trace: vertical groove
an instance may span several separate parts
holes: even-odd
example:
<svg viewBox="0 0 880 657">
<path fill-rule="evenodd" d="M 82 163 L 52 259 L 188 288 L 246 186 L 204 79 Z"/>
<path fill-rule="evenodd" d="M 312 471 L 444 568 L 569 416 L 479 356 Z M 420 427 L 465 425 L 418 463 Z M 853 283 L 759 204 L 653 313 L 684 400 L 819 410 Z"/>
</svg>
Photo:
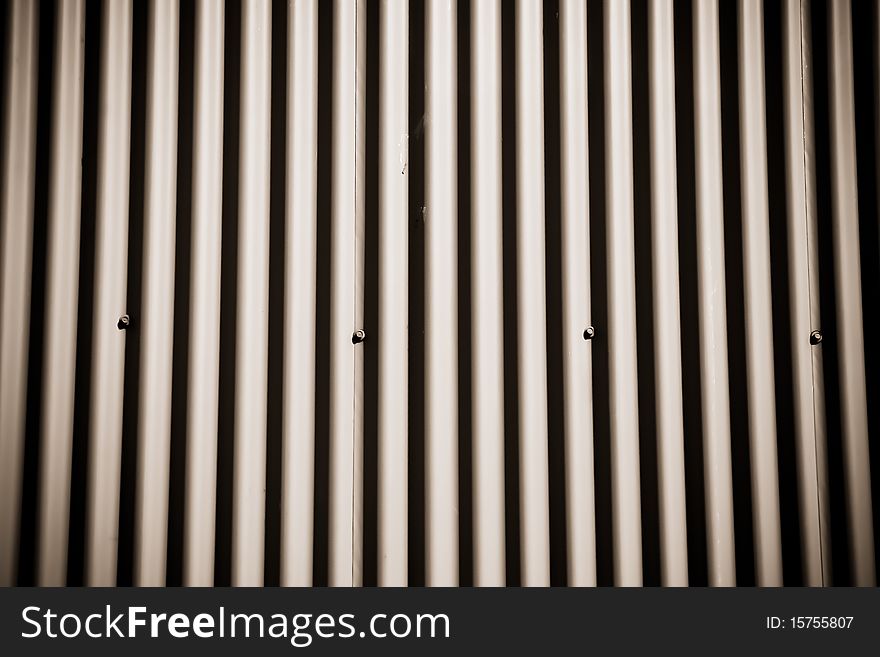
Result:
<svg viewBox="0 0 880 657">
<path fill-rule="evenodd" d="M 687 586 L 688 578 L 684 443 L 679 282 L 677 176 L 673 6 L 670 0 L 651 3 L 649 11 L 651 135 L 652 251 L 654 294 L 654 337 L 659 478 L 659 493 L 661 574 L 663 586 Z"/>
<path fill-rule="evenodd" d="M 139 405 L 137 491 L 135 554 L 135 584 L 143 586 L 165 585 L 167 542 L 170 453 L 173 333 L 174 325 L 174 261 L 175 253 L 178 93 L 179 0 L 153 0 L 148 20 L 147 138 L 144 222 L 144 279 Z"/>
<path fill-rule="evenodd" d="M 544 192 L 543 57 L 543 15 L 538 0 L 524 0 L 516 6 L 516 111 L 517 123 L 516 182 L 517 204 L 517 281 L 518 389 L 519 437 L 521 579 L 523 586 L 549 586 L 549 513 L 546 324 Z"/>
<path fill-rule="evenodd" d="M 425 298 L 425 468 L 426 584 L 430 586 L 454 586 L 458 584 L 458 404 L 457 381 L 458 372 L 457 263 L 457 179 L 456 168 L 457 130 L 456 31 L 457 21 L 455 0 L 431 0 L 426 8 L 425 107 L 426 142 L 425 151 Z"/>
<path fill-rule="evenodd" d="M 84 1 L 65 3 L 56 17 L 48 226 L 44 353 L 39 484 L 39 515 L 37 533 L 37 583 L 43 586 L 62 585 L 66 580 L 74 402 L 76 332 L 70 318 L 77 316 L 83 132 L 83 95 L 85 14 Z"/>
<path fill-rule="evenodd" d="M 473 68 L 471 79 L 472 127 L 471 155 L 473 176 L 471 188 L 472 219 L 471 223 L 472 299 L 472 341 L 473 487 L 474 585 L 479 586 L 503 586 L 505 582 L 504 439 L 504 355 L 502 269 L 501 23 L 500 0 L 471 2 L 471 45 Z"/>
<path fill-rule="evenodd" d="M 756 564 L 756 581 L 759 586 L 782 586 L 782 566 L 774 380 L 766 370 L 773 362 L 773 340 L 770 265 L 769 205 L 764 68 L 763 8 L 757 0 L 739 0 L 739 53 L 741 178 L 743 186 L 743 207 L 742 214 L 746 341 L 753 517 Z"/>
<path fill-rule="evenodd" d="M 352 535 L 354 446 L 354 351 L 361 348 L 353 345 L 352 335 L 359 327 L 355 327 L 355 274 L 354 267 L 356 196 L 355 140 L 357 103 L 356 92 L 356 51 L 357 17 L 355 5 L 349 2 L 338 2 L 334 5 L 333 26 L 333 92 L 331 236 L 331 337 L 330 465 L 329 582 L 331 586 L 351 586 L 353 573 Z"/>
<path fill-rule="evenodd" d="M 264 577 L 264 547 L 268 364 L 268 330 L 269 198 L 271 83 L 271 3 L 267 0 L 248 0 L 242 4 L 241 38 L 240 143 L 238 229 L 238 261 L 236 335 L 235 430 L 234 447 L 232 581 L 233 586 L 261 585 Z"/>
<path fill-rule="evenodd" d="M 8 7 L 5 62 L 2 148 L 2 179 L 0 183 L 0 319 L 0 586 L 12 586 L 17 568 L 23 458 L 24 453 L 29 330 L 29 314 L 32 276 L 31 267 L 34 211 L 36 144 L 40 6 L 37 0 L 13 0 Z"/>
<path fill-rule="evenodd" d="M 819 328 L 818 258 L 816 242 L 817 231 L 812 94 L 809 34 L 810 26 L 804 24 L 809 15 L 801 0 L 787 0 L 784 9 L 784 36 L 785 134 L 786 151 L 789 260 L 789 277 L 791 281 L 790 316 L 798 461 L 798 487 L 804 579 L 806 585 L 817 586 L 830 583 L 830 540 L 826 515 L 828 506 L 827 463 L 824 457 L 825 432 L 822 351 L 820 346 L 810 346 L 810 331 Z"/>
<path fill-rule="evenodd" d="M 606 130 L 605 151 L 608 209 L 607 233 L 608 271 L 608 333 L 614 556 L 614 581 L 616 585 L 637 586 L 642 584 L 642 564 L 637 389 L 633 175 L 630 7 L 628 0 L 609 0 L 605 7 L 605 110 Z"/>
<path fill-rule="evenodd" d="M 224 39 L 225 1 L 199 0 L 196 9 L 195 79 L 193 133 L 193 181 L 191 279 L 191 290 L 188 385 L 184 570 L 184 581 L 187 585 L 208 586 L 213 583 L 216 497 L 219 365 L 221 249 L 222 225 Z"/>
<path fill-rule="evenodd" d="M 88 488 L 86 580 L 89 586 L 110 585 L 116 583 L 121 470 L 125 331 L 118 328 L 119 317 L 127 314 L 126 291 L 128 248 L 128 232 L 132 51 L 132 4 L 129 0 L 105 3 L 102 19 L 101 80 L 98 146 L 98 179 L 95 250 L 95 301 L 93 321 L 92 387 L 89 419 L 90 453 Z"/>
<path fill-rule="evenodd" d="M 830 113 L 832 223 L 834 246 L 834 274 L 837 303 L 837 334 L 839 342 L 841 414 L 849 549 L 853 583 L 859 586 L 875 586 L 874 544 L 872 511 L 863 328 L 862 319 L 854 104 L 853 91 L 853 59 L 850 3 L 843 0 L 830 0 L 828 4 L 829 56 L 829 99 Z"/>
<path fill-rule="evenodd" d="M 315 398 L 316 298 L 317 204 L 317 105 L 318 11 L 316 0 L 292 0 L 288 17 L 287 108 L 287 175 L 285 274 L 283 456 L 281 580 L 283 586 L 307 586 L 311 584 L 313 570 Z"/>
<path fill-rule="evenodd" d="M 695 0 L 693 17 L 694 40 L 694 79 L 698 272 L 704 455 L 709 582 L 713 586 L 735 586 L 730 419 L 728 377 L 723 214 L 723 196 L 719 37 L 718 0 Z"/>
<path fill-rule="evenodd" d="M 380 7 L 380 43 L 379 232 L 379 387 L 378 432 L 379 446 L 378 471 L 378 583 L 384 586 L 402 586 L 407 584 L 407 451 L 407 369 L 408 311 L 407 307 L 408 237 L 407 205 L 408 201 L 408 32 L 409 10 L 406 0 L 383 0 Z"/>
<path fill-rule="evenodd" d="M 596 551 L 593 467 L 592 362 L 592 343 L 586 340 L 591 322 L 589 240 L 589 177 L 587 119 L 587 13 L 585 3 L 580 0 L 564 0 L 560 4 L 560 67 L 562 231 L 563 341 L 565 389 L 564 418 L 568 584 L 576 586 L 596 586 Z"/>
</svg>

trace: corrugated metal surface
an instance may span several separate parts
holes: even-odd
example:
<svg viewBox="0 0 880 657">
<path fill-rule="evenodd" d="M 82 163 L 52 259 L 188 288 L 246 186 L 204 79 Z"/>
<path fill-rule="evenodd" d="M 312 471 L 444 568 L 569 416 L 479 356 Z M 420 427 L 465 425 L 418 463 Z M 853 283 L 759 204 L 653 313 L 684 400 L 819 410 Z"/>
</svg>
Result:
<svg viewBox="0 0 880 657">
<path fill-rule="evenodd" d="M 880 351 L 875 339 L 880 283 L 880 12 L 875 3 L 828 1 L 692 0 L 428 0 L 73 1 L 12 0 L 4 12 L 0 362 L 0 583 L 55 585 L 786 585 L 875 584 Z"/>
</svg>

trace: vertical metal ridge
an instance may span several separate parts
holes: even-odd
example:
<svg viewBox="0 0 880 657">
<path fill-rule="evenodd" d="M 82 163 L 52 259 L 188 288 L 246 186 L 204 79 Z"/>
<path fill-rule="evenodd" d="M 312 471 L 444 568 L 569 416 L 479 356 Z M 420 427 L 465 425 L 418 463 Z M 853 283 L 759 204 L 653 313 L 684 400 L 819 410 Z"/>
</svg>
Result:
<svg viewBox="0 0 880 657">
<path fill-rule="evenodd" d="M 179 0 L 152 0 L 148 21 L 148 43 L 144 233 L 142 332 L 140 363 L 137 487 L 134 582 L 142 586 L 165 585 L 167 543 L 170 455 L 176 220 L 179 24 Z"/>
<path fill-rule="evenodd" d="M 237 282 L 235 418 L 233 499 L 232 585 L 237 586 L 262 585 L 264 574 L 266 454 L 268 363 L 269 198 L 270 182 L 271 42 L 272 7 L 270 0 L 245 0 L 242 5 L 241 38 L 240 141 L 238 229 L 238 277 Z"/>
<path fill-rule="evenodd" d="M 380 60 L 379 211 L 379 396 L 378 423 L 379 445 L 378 468 L 378 582 L 384 586 L 406 586 L 408 577 L 407 523 L 408 505 L 407 469 L 408 449 L 407 419 L 408 379 L 408 191 L 409 162 L 408 147 L 408 34 L 409 12 L 407 0 L 382 0 L 380 7 Z"/>
<path fill-rule="evenodd" d="M 287 586 L 311 586 L 313 565 L 315 414 L 316 287 L 317 279 L 317 212 L 318 8 L 316 0 L 291 0 L 288 13 L 287 110 L 286 230 L 285 273 L 283 454 L 281 584 Z"/>
<path fill-rule="evenodd" d="M 353 571 L 352 536 L 354 445 L 354 405 L 352 397 L 355 387 L 355 351 L 362 349 L 352 344 L 352 335 L 359 327 L 355 325 L 355 275 L 354 260 L 356 233 L 356 173 L 357 55 L 356 48 L 357 26 L 357 9 L 354 3 L 340 0 L 334 5 L 333 48 L 333 93 L 331 234 L 332 268 L 331 278 L 330 429 L 330 463 L 329 582 L 331 586 L 351 586 Z"/>
<path fill-rule="evenodd" d="M 457 172 L 457 67 L 456 44 L 457 13 L 455 0 L 429 0 L 425 13 L 426 54 L 425 65 L 425 194 L 425 397 L 425 504 L 426 552 L 425 581 L 428 586 L 456 586 L 459 581 L 458 546 L 458 350 Z"/>
<path fill-rule="evenodd" d="M 0 586 L 10 586 L 14 583 L 17 565 L 23 457 L 24 452 L 31 281 L 31 266 L 35 181 L 37 105 L 37 84 L 39 69 L 39 0 L 13 0 L 8 7 L 8 23 L 6 37 L 4 104 L 2 175 L 0 182 L 0 305 Z"/>
<path fill-rule="evenodd" d="M 818 238 L 818 205 L 816 183 L 816 162 L 815 125 L 813 107 L 813 86 L 811 50 L 811 33 L 809 0 L 800 0 L 800 57 L 802 128 L 801 146 L 804 174 L 803 183 L 806 212 L 806 246 L 809 311 L 810 328 L 821 327 Z M 819 348 L 811 349 L 812 379 L 811 383 L 814 439 L 813 450 L 815 463 L 814 478 L 817 494 L 815 502 L 819 535 L 819 552 L 822 582 L 826 585 L 832 584 L 831 559 L 830 514 L 827 449 L 827 431 L 823 351 Z"/>
<path fill-rule="evenodd" d="M 565 415 L 564 421 L 568 584 L 575 586 L 596 586 L 596 557 L 592 393 L 592 343 L 586 340 L 586 332 L 591 323 L 589 194 L 587 66 L 587 25 L 586 4 L 581 0 L 563 0 L 560 4 L 560 69 L 562 234 L 563 336 L 564 341 Z"/>
<path fill-rule="evenodd" d="M 102 21 L 100 108 L 99 113 L 97 199 L 95 261 L 95 287 L 89 428 L 90 437 L 88 483 L 86 582 L 89 586 L 113 585 L 116 581 L 121 467 L 125 332 L 117 327 L 120 316 L 127 314 L 126 298 L 130 169 L 130 135 L 132 68 L 132 0 L 104 3 Z"/>
<path fill-rule="evenodd" d="M 189 360 L 187 390 L 187 429 L 186 492 L 184 518 L 184 584 L 192 586 L 208 586 L 213 585 L 217 464 L 217 432 L 218 418 L 221 252 L 222 228 L 223 130 L 225 0 L 198 0 L 195 11 L 192 226 L 189 337 Z"/>
<path fill-rule="evenodd" d="M 650 114 L 651 130 L 652 258 L 653 271 L 655 376 L 659 479 L 660 549 L 661 579 L 664 586 L 686 586 L 688 582 L 688 562 L 684 442 L 679 277 L 676 124 L 673 0 L 658 0 L 649 6 Z"/>
<path fill-rule="evenodd" d="M 694 48 L 694 70 L 698 278 L 701 380 L 709 583 L 714 586 L 735 586 L 735 568 L 727 340 L 724 250 L 722 148 L 718 0 L 695 0 L 693 16 Z"/>
<path fill-rule="evenodd" d="M 605 7 L 605 115 L 606 119 L 605 148 L 607 199 L 608 305 L 609 394 L 610 404 L 614 563 L 615 585 L 638 586 L 642 584 L 641 520 L 636 335 L 632 119 L 630 0 L 607 0 Z"/>
<path fill-rule="evenodd" d="M 789 310 L 791 330 L 791 349 L 797 459 L 798 501 L 804 581 L 808 586 L 819 586 L 830 583 L 830 542 L 827 517 L 828 502 L 827 463 L 825 459 L 824 380 L 822 373 L 822 348 L 810 344 L 810 332 L 820 327 L 816 212 L 814 139 L 812 113 L 812 92 L 808 12 L 800 0 L 786 0 L 783 9 L 783 74 L 785 113 L 784 129 L 785 135 L 787 223 L 790 294 Z"/>
<path fill-rule="evenodd" d="M 43 378 L 37 532 L 37 583 L 42 586 L 61 586 L 66 582 L 76 353 L 76 323 L 78 295 L 82 164 L 84 69 L 85 2 L 80 0 L 60 4 L 55 26 L 55 38 L 46 259 L 45 334 L 43 348 Z"/>
<path fill-rule="evenodd" d="M 740 111 L 740 154 L 743 205 L 742 216 L 747 381 L 753 518 L 756 565 L 756 581 L 759 586 L 782 586 L 782 556 L 776 435 L 775 383 L 773 375 L 773 341 L 769 217 L 769 203 L 764 66 L 763 6 L 761 0 L 739 0 L 738 17 Z"/>
<path fill-rule="evenodd" d="M 471 223 L 472 317 L 471 334 L 473 360 L 472 367 L 472 483 L 473 497 L 474 585 L 479 586 L 503 586 L 505 582 L 504 364 L 502 238 L 501 47 L 501 0 L 484 0 L 471 3 L 471 111 L 472 119 L 471 164 L 472 168 L 471 199 L 472 214 Z"/>
<path fill-rule="evenodd" d="M 521 575 L 523 586 L 548 586 L 550 578 L 547 387 L 546 338 L 544 151 L 543 16 L 541 3 L 537 0 L 521 0 L 516 6 L 516 120 L 517 274 L 518 379 Z"/>
<path fill-rule="evenodd" d="M 839 361 L 841 414 L 849 549 L 853 583 L 860 586 L 874 586 L 876 582 L 871 491 L 863 326 L 862 321 L 855 121 L 853 78 L 852 19 L 850 2 L 843 0 L 828 0 L 829 58 L 829 117 L 830 121 L 832 224 L 834 248 L 834 277 L 837 305 L 837 333 Z"/>
</svg>

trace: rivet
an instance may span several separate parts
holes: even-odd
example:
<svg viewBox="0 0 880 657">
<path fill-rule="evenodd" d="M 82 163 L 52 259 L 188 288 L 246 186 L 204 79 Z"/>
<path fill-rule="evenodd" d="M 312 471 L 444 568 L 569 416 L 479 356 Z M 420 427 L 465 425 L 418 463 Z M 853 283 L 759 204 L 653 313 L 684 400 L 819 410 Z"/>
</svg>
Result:
<svg viewBox="0 0 880 657">
<path fill-rule="evenodd" d="M 129 327 L 131 322 L 130 318 L 127 314 L 119 317 L 117 324 L 118 330 L 125 330 Z"/>
<path fill-rule="evenodd" d="M 590 340 L 594 337 L 595 333 L 593 326 L 589 326 L 584 330 L 583 335 L 584 340 Z"/>
<path fill-rule="evenodd" d="M 820 330 L 813 330 L 810 334 L 810 345 L 817 345 L 821 343 L 823 339 L 823 336 Z"/>
<path fill-rule="evenodd" d="M 358 344 L 364 341 L 366 336 L 364 329 L 360 329 L 353 333 L 352 338 L 352 344 Z"/>
</svg>

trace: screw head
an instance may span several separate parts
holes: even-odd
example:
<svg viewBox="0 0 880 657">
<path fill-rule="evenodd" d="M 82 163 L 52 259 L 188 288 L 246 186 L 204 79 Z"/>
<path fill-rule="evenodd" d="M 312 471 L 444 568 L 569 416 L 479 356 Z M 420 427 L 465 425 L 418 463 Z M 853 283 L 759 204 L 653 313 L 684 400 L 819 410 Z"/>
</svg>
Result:
<svg viewBox="0 0 880 657">
<path fill-rule="evenodd" d="M 584 330 L 583 335 L 584 340 L 590 340 L 594 337 L 595 333 L 595 331 L 593 327 L 589 326 Z"/>
<path fill-rule="evenodd" d="M 810 345 L 817 345 L 821 343 L 823 339 L 823 336 L 820 330 L 813 330 L 810 334 Z"/>
<path fill-rule="evenodd" d="M 131 322 L 130 318 L 127 314 L 122 316 L 118 319 L 117 326 L 118 330 L 126 330 L 130 326 Z"/>
<path fill-rule="evenodd" d="M 366 336 L 365 332 L 362 328 L 353 333 L 352 338 L 352 344 L 358 344 L 364 341 Z"/>
</svg>

